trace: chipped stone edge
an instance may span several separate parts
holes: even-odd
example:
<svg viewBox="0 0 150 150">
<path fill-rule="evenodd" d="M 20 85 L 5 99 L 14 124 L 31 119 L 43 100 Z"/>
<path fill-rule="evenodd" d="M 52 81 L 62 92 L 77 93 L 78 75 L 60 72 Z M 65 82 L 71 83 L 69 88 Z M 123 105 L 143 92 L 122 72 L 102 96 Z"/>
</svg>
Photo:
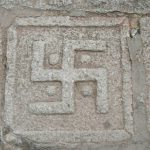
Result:
<svg viewBox="0 0 150 150">
<path fill-rule="evenodd" d="M 91 26 L 95 27 L 108 26 L 106 27 L 113 26 L 118 26 L 123 23 L 126 18 L 124 17 L 118 17 L 114 18 L 108 17 L 90 17 L 86 18 L 74 17 L 64 16 L 54 17 L 56 16 L 51 17 L 47 17 L 43 16 L 44 17 L 38 17 L 34 18 L 30 17 L 26 18 L 17 18 L 16 21 L 16 25 L 19 26 L 51 26 L 79 26 L 84 27 Z"/>
<path fill-rule="evenodd" d="M 5 92 L 5 124 L 13 129 L 13 99 L 15 80 L 15 72 L 16 68 L 15 64 L 16 58 L 16 47 L 17 39 L 16 28 L 19 26 L 74 26 L 96 26 L 101 27 L 105 26 L 109 27 L 114 26 L 121 26 L 121 39 L 122 51 L 127 51 L 126 40 L 126 39 L 129 35 L 129 30 L 128 19 L 124 17 L 111 18 L 107 17 L 103 17 L 81 18 L 81 19 L 70 17 L 42 17 L 32 18 L 28 17 L 30 18 L 20 18 L 16 19 L 16 22 L 9 28 L 8 33 L 7 57 L 8 70 L 7 72 Z M 123 106 L 124 112 L 124 124 L 125 122 L 124 130 L 117 130 L 97 132 L 87 132 L 83 134 L 84 135 L 77 133 L 77 137 L 81 138 L 85 136 L 93 135 L 93 139 L 95 139 L 95 141 L 101 142 L 101 140 L 108 141 L 120 141 L 125 140 L 130 138 L 133 133 L 133 128 L 132 107 L 132 103 L 131 84 L 131 68 L 129 60 L 126 62 L 126 57 L 122 55 L 122 64 L 124 73 L 123 79 L 123 83 L 125 83 L 123 86 L 123 100 L 124 108 Z M 30 132 L 20 132 L 14 131 L 15 134 L 18 134 L 27 138 L 31 140 L 37 137 L 39 137 L 40 141 L 48 139 L 53 139 L 53 138 L 59 140 L 55 137 L 59 137 L 65 141 L 68 141 L 68 138 L 74 140 L 75 140 L 74 137 L 76 137 L 76 133 L 71 133 L 67 134 L 67 132 L 62 133 L 61 131 L 57 133 L 55 132 L 46 132 L 51 134 L 45 134 L 45 132 Z M 82 140 L 84 140 L 90 142 L 94 140 L 86 138 Z M 129 76 L 126 80 L 125 75 Z M 127 63 L 128 67 L 126 67 L 126 63 Z M 60 137 L 63 135 L 63 138 Z M 49 140 L 47 141 L 50 142 Z"/>
<path fill-rule="evenodd" d="M 131 63 L 129 53 L 128 43 L 127 38 L 129 38 L 130 37 L 129 32 L 129 28 L 128 24 L 129 24 L 128 20 L 126 19 L 123 25 L 122 27 L 121 25 L 121 39 L 122 55 L 122 59 L 123 75 L 123 85 L 122 89 L 123 93 L 122 95 L 123 101 L 124 117 L 125 129 L 130 132 L 129 133 L 133 134 L 133 110 L 132 103 L 133 105 L 132 94 L 132 76 Z"/>
</svg>

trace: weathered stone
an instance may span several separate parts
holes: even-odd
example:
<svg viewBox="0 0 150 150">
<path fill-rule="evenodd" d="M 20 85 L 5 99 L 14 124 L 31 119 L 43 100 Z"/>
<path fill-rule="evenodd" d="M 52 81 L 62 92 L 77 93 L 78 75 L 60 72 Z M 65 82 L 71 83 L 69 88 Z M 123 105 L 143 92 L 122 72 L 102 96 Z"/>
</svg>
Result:
<svg viewBox="0 0 150 150">
<path fill-rule="evenodd" d="M 88 55 L 82 55 L 81 58 L 81 62 L 83 63 L 87 63 L 91 61 L 91 57 Z"/>
<path fill-rule="evenodd" d="M 47 0 L 48 1 L 44 0 L 0 0 L 0 6 L 1 6 L 8 9 L 11 8 L 22 6 L 25 7 L 40 9 L 47 10 L 45 9 L 58 10 L 68 8 L 68 5 L 70 8 L 70 4 L 71 6 L 73 2 L 72 1 L 72 0 Z"/>
<path fill-rule="evenodd" d="M 0 6 L 9 9 L 19 7 L 24 7 L 36 9 L 45 10 L 71 10 L 71 16 L 83 16 L 85 15 L 85 11 L 87 11 L 99 13 L 118 12 L 133 13 L 139 13 L 143 14 L 150 13 L 150 1 L 148 0 L 137 0 L 139 1 L 133 0 L 0 0 Z"/>
<path fill-rule="evenodd" d="M 8 68 L 5 89 L 5 122 L 13 131 L 13 133 L 41 144 L 47 143 L 50 144 L 55 143 L 58 145 L 62 143 L 68 144 L 69 143 L 79 144 L 83 142 L 89 143 L 112 142 L 117 142 L 129 139 L 133 132 L 132 103 L 131 63 L 128 50 L 127 39 L 129 36 L 129 28 L 128 19 L 123 17 L 112 18 L 106 17 L 91 17 L 87 18 L 65 17 L 60 16 L 57 17 L 18 18 L 11 26 L 8 31 L 7 44 L 7 60 Z M 49 61 L 52 66 L 46 66 L 45 61 L 50 54 L 55 54 L 60 54 L 60 59 L 57 64 L 51 62 L 55 62 L 56 57 L 50 57 Z M 56 96 L 52 101 L 51 96 Z M 55 88 L 59 91 L 55 94 Z M 89 58 L 83 56 L 90 56 Z"/>
<path fill-rule="evenodd" d="M 48 95 L 51 96 L 55 95 L 56 93 L 56 87 L 54 86 L 48 86 L 47 91 Z"/>
<path fill-rule="evenodd" d="M 144 62 L 142 51 L 143 53 L 142 40 L 140 35 L 137 31 L 136 35 L 131 38 L 129 38 L 128 42 L 129 46 L 130 56 L 132 63 L 132 77 L 133 89 L 132 87 L 133 93 L 133 107 L 134 111 L 133 115 L 134 119 L 134 129 L 135 133 L 133 139 L 135 141 L 147 141 L 148 138 L 149 140 L 149 133 L 147 129 L 147 120 L 145 116 L 146 116 L 146 110 L 145 101 L 147 97 L 145 78 L 146 79 L 145 71 Z"/>
<path fill-rule="evenodd" d="M 118 12 L 134 13 L 141 13 L 143 14 L 150 13 L 150 1 L 148 0 L 137 0 L 139 1 L 133 0 L 88 0 L 88 3 L 91 11 L 102 13 L 112 12 L 116 12 L 120 11 Z"/>
<path fill-rule="evenodd" d="M 91 96 L 93 94 L 93 90 L 91 86 L 83 86 L 81 90 L 83 95 L 83 96 L 88 97 L 86 96 Z"/>
<path fill-rule="evenodd" d="M 52 65 L 56 65 L 59 61 L 59 56 L 60 58 L 59 54 L 51 54 L 49 57 L 49 63 Z"/>
<path fill-rule="evenodd" d="M 146 102 L 147 109 L 148 115 L 148 126 L 150 130 L 150 17 L 144 17 L 146 18 L 142 18 L 140 22 L 141 28 L 141 35 L 143 42 L 143 51 L 144 61 L 146 72 L 146 78 L 147 94 L 147 98 L 148 98 Z"/>
<path fill-rule="evenodd" d="M 10 144 L 14 144 L 18 145 L 22 143 L 21 139 L 17 138 L 16 135 L 15 135 L 11 133 L 9 134 L 7 134 L 5 138 L 5 141 Z"/>
<path fill-rule="evenodd" d="M 2 60 L 2 31 L 0 27 L 0 132 L 2 132 L 2 106 L 3 92 L 4 92 L 3 89 L 3 83 L 4 77 L 3 76 L 4 72 L 3 68 L 4 70 Z M 0 141 L 1 139 L 1 134 L 0 136 Z"/>
</svg>

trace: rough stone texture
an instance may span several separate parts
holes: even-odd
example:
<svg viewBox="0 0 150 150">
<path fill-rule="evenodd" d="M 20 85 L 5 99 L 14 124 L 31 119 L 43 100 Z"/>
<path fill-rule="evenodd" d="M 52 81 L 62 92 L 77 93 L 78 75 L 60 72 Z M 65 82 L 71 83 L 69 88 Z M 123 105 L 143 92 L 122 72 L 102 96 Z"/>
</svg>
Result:
<svg viewBox="0 0 150 150">
<path fill-rule="evenodd" d="M 150 13 L 150 1 L 148 0 L 125 0 L 0 0 L 0 6 L 1 6 L 8 9 L 13 8 L 24 7 L 36 9 L 47 10 L 71 10 L 72 12 L 73 14 L 80 15 L 81 13 L 80 11 L 84 10 L 92 12 L 100 13 L 115 12 L 115 11 L 118 12 L 135 13 L 139 13 L 144 14 Z M 77 12 L 73 11 L 75 9 L 80 9 Z"/>
<path fill-rule="evenodd" d="M 44 10 L 48 9 L 57 10 L 69 8 L 67 7 L 73 4 L 72 0 L 47 0 L 48 1 L 44 0 L 0 0 L 0 6 L 1 6 L 8 9 L 11 8 L 22 6 L 25 7 L 40 9 L 44 9 Z"/>
<path fill-rule="evenodd" d="M 74 54 L 76 49 L 80 49 L 84 51 L 88 51 L 92 49 L 95 51 L 103 51 L 103 48 L 106 48 L 102 42 L 98 41 L 94 41 L 88 40 L 84 41 L 80 40 L 65 40 L 64 43 L 63 47 L 64 47 L 63 51 L 62 66 L 62 70 L 58 71 L 59 70 L 49 70 L 43 69 L 44 55 L 44 50 L 46 42 L 47 41 L 37 41 L 33 43 L 33 59 L 31 69 L 32 69 L 31 78 L 32 81 L 55 81 L 62 82 L 62 102 L 52 104 L 44 102 L 30 104 L 30 111 L 36 114 L 61 114 L 72 113 L 75 111 L 74 102 L 74 83 L 78 81 L 85 81 L 96 80 L 97 82 L 97 91 L 102 93 L 98 93 L 96 99 L 97 111 L 104 113 L 108 112 L 107 91 L 107 73 L 105 69 L 89 69 L 91 70 L 78 69 L 74 70 Z M 52 61 L 56 60 L 56 58 L 51 57 Z M 50 56 L 52 55 L 51 53 Z"/>
<path fill-rule="evenodd" d="M 150 17 L 144 17 L 146 18 L 142 18 L 140 23 L 141 27 L 141 35 L 143 43 L 143 48 L 144 62 L 146 70 L 146 81 L 147 91 L 146 89 L 147 93 L 147 98 L 148 96 L 146 103 L 148 115 L 148 127 L 150 131 Z"/>
<path fill-rule="evenodd" d="M 150 136 L 149 132 L 150 126 L 150 87 L 149 83 L 150 49 L 150 17 L 150 0 L 87 0 L 0 0 L 0 25 L 2 29 L 0 33 L 0 100 L 2 103 L 0 110 L 0 114 L 4 114 L 2 121 L 2 126 L 0 150 L 103 150 L 150 150 Z"/>
<path fill-rule="evenodd" d="M 3 59 L 2 54 L 3 56 L 2 49 L 2 31 L 0 27 L 0 132 L 2 132 L 2 105 L 3 93 L 2 88 L 3 90 L 3 79 L 4 81 L 3 74 L 4 73 L 2 60 Z M 0 145 L 1 143 L 1 134 L 0 136 Z"/>
<path fill-rule="evenodd" d="M 9 70 L 7 72 L 5 91 L 5 122 L 16 134 L 28 139 L 38 142 L 45 143 L 70 143 L 112 141 L 117 142 L 130 138 L 130 134 L 133 134 L 132 102 L 131 65 L 126 40 L 129 35 L 129 28 L 128 19 L 121 17 L 114 18 L 104 17 L 76 18 L 70 17 L 39 17 L 35 18 L 18 18 L 8 30 L 7 45 L 7 61 Z M 52 66 L 45 66 L 46 56 L 53 54 L 54 52 L 60 55 L 60 68 L 57 69 Z M 60 102 L 55 101 L 51 102 L 51 98 L 46 91 L 49 85 L 58 86 L 62 91 L 62 95 L 56 95 Z M 94 91 L 93 96 L 84 99 L 80 93 L 80 88 L 82 84 L 87 85 L 92 87 Z M 86 55 L 90 56 L 93 60 L 87 63 L 81 63 L 79 55 Z M 60 87 L 55 83 L 62 82 Z M 48 49 L 46 44 L 49 44 Z"/>
<path fill-rule="evenodd" d="M 104 13 L 111 12 L 120 11 L 118 12 L 134 13 L 141 13 L 143 14 L 150 13 L 150 1 L 148 0 L 143 0 L 145 1 L 141 0 L 88 0 L 91 10 L 92 10 L 96 12 Z"/>
<path fill-rule="evenodd" d="M 133 112 L 134 120 L 134 132 L 133 141 L 140 142 L 144 142 L 146 143 L 149 138 L 149 134 L 147 126 L 147 120 L 146 115 L 147 117 L 146 110 L 146 106 L 145 104 L 147 99 L 146 83 L 146 79 L 144 63 L 143 50 L 143 46 L 142 42 L 141 37 L 137 32 L 132 38 L 128 40 L 129 49 L 130 53 L 130 57 L 132 62 L 132 71 L 133 95 L 133 104 L 134 114 Z"/>
</svg>

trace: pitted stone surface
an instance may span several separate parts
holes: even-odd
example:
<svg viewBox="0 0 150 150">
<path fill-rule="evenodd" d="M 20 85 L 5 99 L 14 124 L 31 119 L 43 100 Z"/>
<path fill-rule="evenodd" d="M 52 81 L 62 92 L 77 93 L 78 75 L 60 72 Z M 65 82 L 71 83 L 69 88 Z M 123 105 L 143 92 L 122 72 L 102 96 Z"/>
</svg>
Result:
<svg viewBox="0 0 150 150">
<path fill-rule="evenodd" d="M 2 129 L 2 107 L 3 93 L 2 88 L 3 90 L 3 82 L 4 78 L 3 73 L 4 75 L 4 71 L 3 68 L 4 70 L 3 66 L 2 57 L 3 59 L 2 54 L 3 54 L 2 51 L 2 30 L 0 27 L 0 133 Z M 0 138 L 1 140 L 1 136 L 0 134 Z"/>
<path fill-rule="evenodd" d="M 85 41 L 79 40 L 81 41 L 75 40 L 66 40 L 64 42 L 63 59 L 62 70 L 47 70 L 43 69 L 44 51 L 45 46 L 45 42 L 42 41 L 34 42 L 33 47 L 33 59 L 31 69 L 32 69 L 31 80 L 34 81 L 61 81 L 63 86 L 62 101 L 63 102 L 58 104 L 40 103 L 34 103 L 30 105 L 30 111 L 37 114 L 43 113 L 46 114 L 66 113 L 70 113 L 74 112 L 74 92 L 73 86 L 74 88 L 74 83 L 77 81 L 96 80 L 97 82 L 97 88 L 98 92 L 96 100 L 97 106 L 97 110 L 101 112 L 101 113 L 105 113 L 108 111 L 107 92 L 107 74 L 106 69 L 102 68 L 96 69 L 74 69 L 74 50 L 79 49 L 83 49 L 87 51 L 91 49 L 102 49 L 96 45 L 98 45 L 102 42 L 98 41 L 86 40 Z"/>
<path fill-rule="evenodd" d="M 150 13 L 150 1 L 148 0 L 137 0 L 139 1 L 133 0 L 88 0 L 88 4 L 90 5 L 91 11 L 93 11 L 103 13 L 119 11 L 119 12 L 134 13 L 142 13 L 142 14 L 146 13 Z"/>
<path fill-rule="evenodd" d="M 58 16 L 60 17 L 54 17 L 18 18 L 8 30 L 7 47 L 7 62 L 9 70 L 7 72 L 5 91 L 5 116 L 6 124 L 12 128 L 15 134 L 22 136 L 37 142 L 46 143 L 63 143 L 98 142 L 117 142 L 129 139 L 133 132 L 132 103 L 131 65 L 126 38 L 129 37 L 129 28 L 128 19 L 121 17 L 112 18 L 108 17 L 91 17 L 79 18 Z M 60 54 L 60 58 L 56 65 L 48 66 L 47 62 L 50 54 L 55 54 Z M 91 88 L 86 88 L 84 95 L 92 95 L 85 98 L 81 93 L 83 85 Z M 88 56 L 92 59 L 83 57 Z M 84 61 L 80 62 L 82 57 Z M 52 87 L 56 87 L 56 95 L 55 88 Z"/>
<path fill-rule="evenodd" d="M 148 115 L 148 127 L 150 131 L 150 17 L 144 17 L 146 18 L 142 18 L 140 23 L 141 27 L 141 35 L 143 42 L 143 51 L 144 61 L 146 72 L 146 83 L 147 89 L 146 94 L 147 92 L 148 99 L 146 99 L 146 104 Z"/>
<path fill-rule="evenodd" d="M 49 63 L 52 65 L 56 65 L 59 61 L 59 56 L 60 58 L 59 54 L 51 54 L 49 57 Z"/>
<path fill-rule="evenodd" d="M 88 55 L 82 55 L 81 58 L 81 62 L 83 63 L 87 63 L 91 61 L 91 57 Z"/>
<path fill-rule="evenodd" d="M 83 86 L 81 91 L 84 97 L 91 96 L 93 94 L 93 90 L 91 86 L 87 85 L 89 86 Z"/>
<path fill-rule="evenodd" d="M 73 1 L 72 3 L 72 0 L 47 0 L 48 1 L 44 0 L 0 0 L 0 6 L 1 6 L 8 9 L 21 6 L 26 7 L 40 9 L 44 10 L 49 9 L 53 9 L 51 10 L 56 9 L 54 10 L 64 9 L 68 6 L 72 5 Z"/>
<path fill-rule="evenodd" d="M 47 88 L 47 92 L 49 96 L 52 96 L 56 94 L 56 87 L 54 86 L 48 86 Z"/>
<path fill-rule="evenodd" d="M 137 0 L 139 1 L 133 0 L 0 0 L 0 6 L 1 6 L 8 9 L 19 7 L 24 7 L 36 9 L 45 10 L 71 10 L 72 12 L 72 14 L 79 16 L 81 11 L 87 11 L 103 13 L 114 12 L 118 12 L 135 13 L 139 13 L 143 14 L 150 13 L 150 1 L 148 0 Z M 74 9 L 78 9 L 78 11 L 73 11 Z"/>
</svg>

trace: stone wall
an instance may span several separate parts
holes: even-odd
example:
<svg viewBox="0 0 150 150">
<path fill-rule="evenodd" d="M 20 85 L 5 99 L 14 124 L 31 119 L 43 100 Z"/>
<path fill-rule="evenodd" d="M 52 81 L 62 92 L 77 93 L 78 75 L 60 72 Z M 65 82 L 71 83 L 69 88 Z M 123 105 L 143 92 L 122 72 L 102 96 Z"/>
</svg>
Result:
<svg viewBox="0 0 150 150">
<path fill-rule="evenodd" d="M 0 0 L 0 103 L 0 150 L 150 150 L 150 84 L 150 0 L 134 0 Z"/>
</svg>

